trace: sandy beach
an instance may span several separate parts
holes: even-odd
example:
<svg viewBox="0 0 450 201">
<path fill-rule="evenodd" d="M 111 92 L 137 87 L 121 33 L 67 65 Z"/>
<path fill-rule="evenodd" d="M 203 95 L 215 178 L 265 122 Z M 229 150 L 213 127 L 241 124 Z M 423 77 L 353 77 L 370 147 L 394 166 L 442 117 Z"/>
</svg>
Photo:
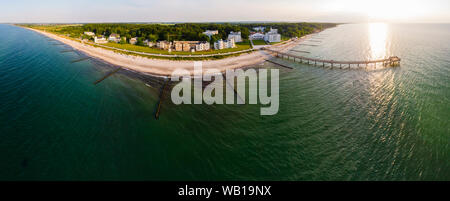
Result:
<svg viewBox="0 0 450 201">
<path fill-rule="evenodd" d="M 120 66 L 127 69 L 147 74 L 162 76 L 170 76 L 176 70 L 182 69 L 194 74 L 194 61 L 179 61 L 160 59 L 154 59 L 145 57 L 122 54 L 113 51 L 98 47 L 94 47 L 90 45 L 55 35 L 55 34 L 28 28 L 27 29 L 37 32 L 55 40 L 59 41 L 94 58 L 99 59 L 114 65 Z M 214 69 L 223 72 L 229 69 L 233 69 L 257 65 L 262 63 L 272 55 L 258 50 L 248 53 L 244 53 L 238 56 L 234 56 L 216 60 L 202 60 L 203 72 Z M 271 49 L 284 52 L 296 46 L 305 39 L 297 39 L 295 40 L 291 40 L 285 43 L 271 46 Z"/>
</svg>

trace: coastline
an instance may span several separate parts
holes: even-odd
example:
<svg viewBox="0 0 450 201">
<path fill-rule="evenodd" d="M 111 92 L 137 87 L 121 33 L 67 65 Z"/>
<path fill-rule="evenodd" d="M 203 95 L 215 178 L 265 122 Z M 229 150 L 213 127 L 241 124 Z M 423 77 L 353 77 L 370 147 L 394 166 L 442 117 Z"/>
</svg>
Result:
<svg viewBox="0 0 450 201">
<path fill-rule="evenodd" d="M 96 47 L 62 37 L 51 33 L 25 27 L 21 27 L 33 31 L 63 43 L 92 57 L 117 66 L 130 70 L 150 75 L 167 77 L 172 75 L 175 70 L 187 70 L 192 76 L 194 73 L 194 61 L 190 60 L 182 60 L 178 61 L 174 60 L 156 59 L 119 53 L 99 47 Z M 202 60 L 203 68 L 203 72 L 213 70 L 223 72 L 229 69 L 234 69 L 247 67 L 260 64 L 271 57 L 270 54 L 260 51 L 255 51 L 248 53 L 244 53 L 239 55 L 216 60 Z M 303 42 L 306 36 L 296 40 L 292 39 L 282 44 L 272 45 L 271 48 L 281 52 L 285 52 Z"/>
</svg>

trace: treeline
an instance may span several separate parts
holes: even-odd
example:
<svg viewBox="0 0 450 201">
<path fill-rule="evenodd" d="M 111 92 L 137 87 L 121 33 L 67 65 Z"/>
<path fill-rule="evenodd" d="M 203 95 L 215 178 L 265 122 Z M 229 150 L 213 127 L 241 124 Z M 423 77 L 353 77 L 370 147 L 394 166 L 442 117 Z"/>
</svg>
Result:
<svg viewBox="0 0 450 201">
<path fill-rule="evenodd" d="M 240 24 L 240 26 L 244 27 L 251 30 L 255 27 L 260 27 L 258 26 L 265 27 L 266 32 L 270 31 L 270 28 L 277 29 L 278 29 L 278 33 L 282 35 L 282 37 L 286 37 L 290 38 L 297 37 L 301 37 L 312 33 L 317 30 L 321 30 L 332 27 L 334 27 L 338 24 L 326 23 L 269 23 L 259 24 L 254 23 L 250 24 Z"/>
<path fill-rule="evenodd" d="M 237 32 L 240 31 L 243 39 L 248 39 L 249 35 L 253 31 L 253 27 L 261 26 L 266 27 L 266 31 L 269 31 L 270 27 L 277 29 L 280 34 L 284 37 L 300 37 L 315 32 L 313 31 L 335 26 L 335 24 L 317 23 L 270 23 L 258 24 L 254 23 L 250 24 L 214 23 L 185 23 L 169 25 L 170 24 L 119 24 L 86 24 L 78 26 L 61 26 L 55 29 L 58 33 L 68 35 L 72 37 L 83 37 L 83 33 L 88 31 L 93 32 L 97 35 L 101 35 L 108 36 L 113 33 L 118 34 L 128 39 L 137 37 L 141 40 L 158 41 L 170 39 L 171 40 L 208 41 L 212 42 L 221 39 L 226 39 L 231 31 Z M 207 30 L 218 30 L 220 34 L 212 36 L 211 41 L 209 37 L 202 33 Z"/>
</svg>

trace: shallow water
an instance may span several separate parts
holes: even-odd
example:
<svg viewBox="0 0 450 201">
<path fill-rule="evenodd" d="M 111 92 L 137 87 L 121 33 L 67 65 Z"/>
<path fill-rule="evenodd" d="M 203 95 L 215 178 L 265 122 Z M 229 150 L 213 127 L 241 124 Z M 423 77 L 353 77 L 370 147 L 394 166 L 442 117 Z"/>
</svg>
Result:
<svg viewBox="0 0 450 201">
<path fill-rule="evenodd" d="M 449 180 L 450 99 L 450 25 L 350 24 L 326 30 L 305 43 L 319 46 L 299 46 L 294 49 L 312 52 L 295 54 L 312 57 L 339 60 L 361 60 L 381 58 L 396 55 L 403 59 L 401 67 L 370 70 L 347 70 L 322 68 L 279 60 L 275 61 L 292 66 L 294 70 L 280 69 L 280 110 L 277 116 L 259 116 L 261 105 L 191 105 L 175 106 L 166 99 L 163 104 L 160 120 L 154 120 L 155 107 L 158 100 L 158 86 L 148 87 L 142 80 L 118 73 L 96 86 L 91 84 L 113 68 L 94 59 L 75 63 L 69 62 L 84 57 L 77 52 L 59 53 L 69 47 L 52 45 L 56 43 L 37 33 L 9 25 L 0 25 L 0 162 L 0 179 L 5 180 Z M 275 68 L 273 64 L 267 63 L 262 67 Z"/>
</svg>

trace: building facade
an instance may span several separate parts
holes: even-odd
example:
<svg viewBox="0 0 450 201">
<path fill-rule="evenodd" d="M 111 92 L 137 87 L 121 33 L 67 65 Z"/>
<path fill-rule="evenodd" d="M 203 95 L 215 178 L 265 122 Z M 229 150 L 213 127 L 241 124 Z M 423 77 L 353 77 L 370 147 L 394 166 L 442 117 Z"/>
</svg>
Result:
<svg viewBox="0 0 450 201">
<path fill-rule="evenodd" d="M 191 52 L 200 51 L 206 51 L 210 50 L 210 46 L 209 42 L 202 41 L 204 42 L 196 41 L 174 41 L 173 43 L 175 52 L 176 51 L 182 51 L 186 52 L 191 51 Z"/>
<path fill-rule="evenodd" d="M 206 41 L 178 41 L 170 42 L 170 43 L 166 41 L 160 41 L 156 43 L 156 47 L 163 50 L 172 50 L 180 52 L 191 52 L 202 51 L 206 51 L 210 50 L 210 43 Z M 150 43 L 152 42 L 149 42 L 149 45 L 151 48 Z"/>
<path fill-rule="evenodd" d="M 272 29 L 271 27 L 271 30 L 267 33 L 265 34 L 264 39 L 265 41 L 272 42 L 281 42 L 281 36 L 282 35 L 278 34 L 278 30 L 276 29 Z"/>
<path fill-rule="evenodd" d="M 256 33 L 251 34 L 249 38 L 252 40 L 264 40 L 265 36 L 264 34 L 258 32 Z"/>
<path fill-rule="evenodd" d="M 221 40 L 216 41 L 214 44 L 214 49 L 219 50 L 223 49 L 234 48 L 236 47 L 234 39 L 225 40 L 225 41 L 221 39 Z"/>
<path fill-rule="evenodd" d="M 120 39 L 120 35 L 116 34 L 112 34 L 108 37 L 108 41 L 115 42 L 117 43 L 120 42 L 121 38 Z"/>
<path fill-rule="evenodd" d="M 84 32 L 85 35 L 91 36 L 95 36 L 95 33 L 91 32 Z"/>
<path fill-rule="evenodd" d="M 224 49 L 224 41 L 223 40 L 219 40 L 214 43 L 214 48 L 215 50 L 219 50 Z"/>
<path fill-rule="evenodd" d="M 104 36 L 100 37 L 95 36 L 94 38 L 94 42 L 100 44 L 108 43 L 108 42 Z"/>
<path fill-rule="evenodd" d="M 208 42 L 201 42 L 195 45 L 195 50 L 198 51 L 206 51 L 210 50 L 210 43 Z"/>
<path fill-rule="evenodd" d="M 156 45 L 157 47 L 158 48 L 164 50 L 168 50 L 173 48 L 171 48 L 172 44 L 173 43 L 166 41 L 159 41 L 159 43 L 158 41 Z"/>
<path fill-rule="evenodd" d="M 203 34 L 209 36 L 207 37 L 211 37 L 211 36 L 219 34 L 218 30 L 205 30 L 207 31 L 203 32 Z"/>
<path fill-rule="evenodd" d="M 130 44 L 135 45 L 137 42 L 137 37 L 133 37 L 135 38 L 131 38 L 129 42 Z"/>
<path fill-rule="evenodd" d="M 143 42 L 145 46 L 152 47 L 156 46 L 155 45 L 155 43 L 148 40 L 144 40 Z"/>
<path fill-rule="evenodd" d="M 241 32 L 233 32 L 232 30 L 228 36 L 228 40 L 233 39 L 234 39 L 235 42 L 240 42 L 244 41 L 242 39 Z"/>
</svg>

